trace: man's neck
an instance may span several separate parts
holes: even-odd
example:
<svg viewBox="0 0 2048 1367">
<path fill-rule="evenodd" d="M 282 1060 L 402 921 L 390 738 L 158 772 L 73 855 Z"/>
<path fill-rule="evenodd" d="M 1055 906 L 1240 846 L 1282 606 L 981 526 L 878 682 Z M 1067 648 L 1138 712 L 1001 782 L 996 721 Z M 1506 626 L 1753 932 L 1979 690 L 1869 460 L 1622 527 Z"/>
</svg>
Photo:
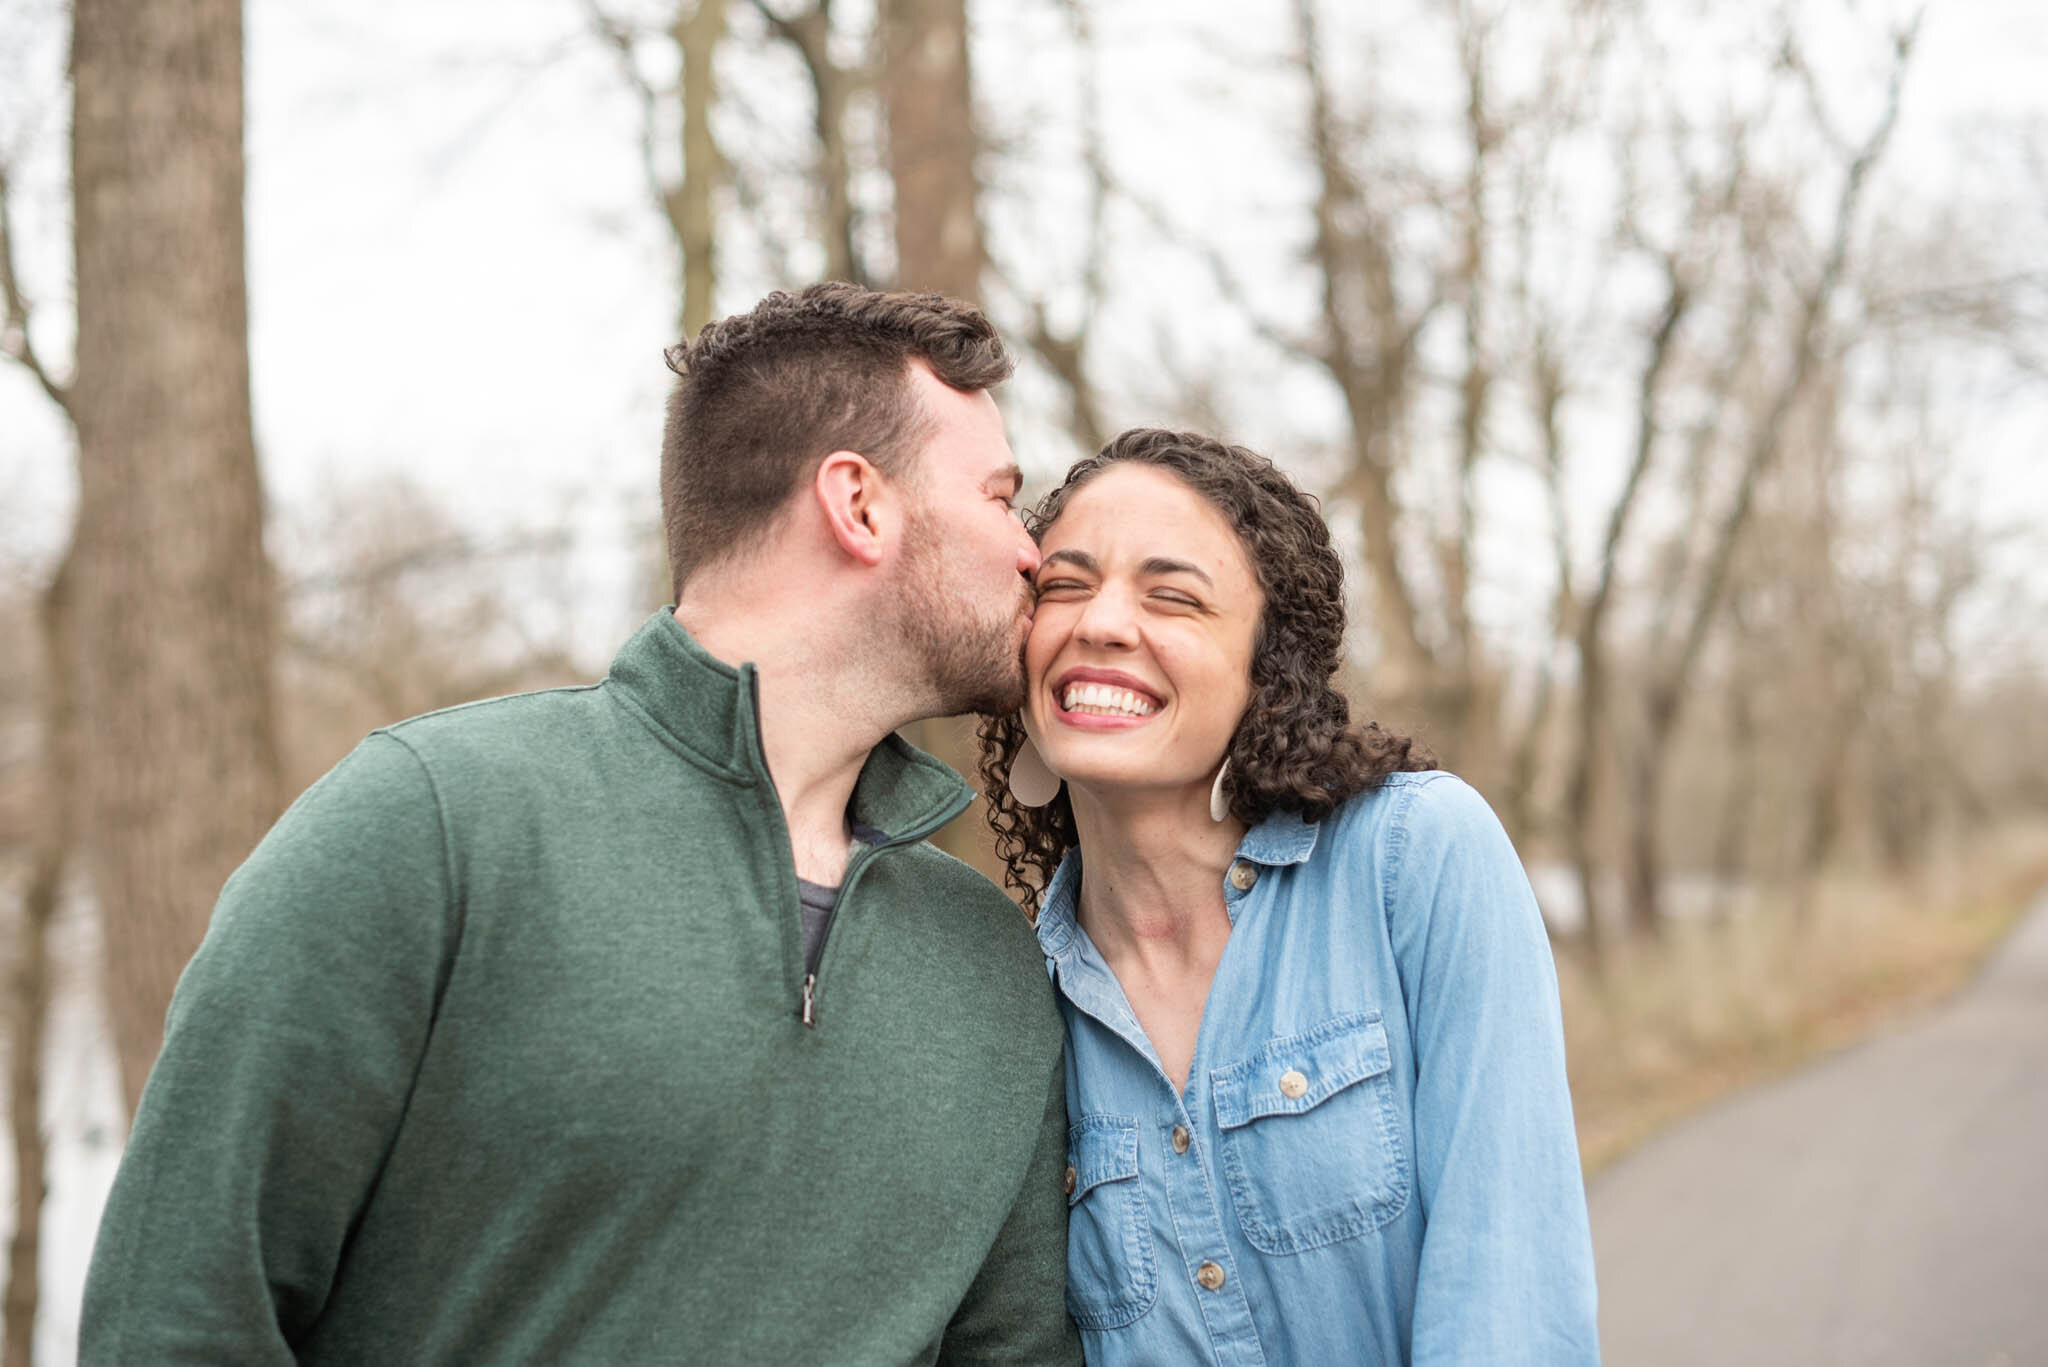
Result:
<svg viewBox="0 0 2048 1367">
<path fill-rule="evenodd" d="M 888 682 L 865 667 L 866 650 L 846 639 L 845 625 L 862 628 L 858 613 L 820 610 L 815 596 L 802 606 L 762 591 L 739 596 L 686 593 L 674 615 L 708 653 L 729 664 L 753 663 L 759 682 L 759 729 L 764 755 L 789 831 L 799 877 L 828 886 L 841 882 L 849 854 L 848 804 L 868 753 L 899 723 L 890 704 Z"/>
</svg>

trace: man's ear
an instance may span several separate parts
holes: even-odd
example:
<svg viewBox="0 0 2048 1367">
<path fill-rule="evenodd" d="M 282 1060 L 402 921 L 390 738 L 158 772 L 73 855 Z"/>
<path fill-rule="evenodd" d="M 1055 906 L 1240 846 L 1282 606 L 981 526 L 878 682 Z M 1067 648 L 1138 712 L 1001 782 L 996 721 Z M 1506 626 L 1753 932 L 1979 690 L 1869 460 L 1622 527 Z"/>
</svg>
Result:
<svg viewBox="0 0 2048 1367">
<path fill-rule="evenodd" d="M 830 533 L 841 550 L 859 563 L 871 567 L 881 564 L 895 535 L 898 512 L 896 496 L 886 477 L 864 455 L 841 449 L 828 454 L 819 465 L 814 480 L 813 492 Z"/>
</svg>

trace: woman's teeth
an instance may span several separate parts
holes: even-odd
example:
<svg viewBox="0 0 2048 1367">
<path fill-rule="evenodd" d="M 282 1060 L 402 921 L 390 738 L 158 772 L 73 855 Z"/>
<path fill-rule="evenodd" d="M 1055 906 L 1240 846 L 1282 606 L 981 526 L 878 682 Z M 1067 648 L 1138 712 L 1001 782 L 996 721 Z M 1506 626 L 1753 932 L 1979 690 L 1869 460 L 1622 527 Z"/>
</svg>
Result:
<svg viewBox="0 0 2048 1367">
<path fill-rule="evenodd" d="M 1078 684 L 1066 688 L 1061 697 L 1062 708 L 1068 712 L 1097 715 L 1142 717 L 1151 715 L 1159 709 L 1157 703 L 1133 691 L 1100 684 Z"/>
</svg>

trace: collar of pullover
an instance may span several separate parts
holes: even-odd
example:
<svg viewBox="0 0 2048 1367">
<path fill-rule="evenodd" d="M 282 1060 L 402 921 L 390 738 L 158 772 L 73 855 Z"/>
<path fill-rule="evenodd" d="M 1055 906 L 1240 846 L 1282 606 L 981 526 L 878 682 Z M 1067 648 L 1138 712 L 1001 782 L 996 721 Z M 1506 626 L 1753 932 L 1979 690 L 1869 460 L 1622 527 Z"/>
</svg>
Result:
<svg viewBox="0 0 2048 1367">
<path fill-rule="evenodd" d="M 614 658 L 606 683 L 670 746 L 695 765 L 737 785 L 771 784 L 760 738 L 757 669 L 751 662 L 732 666 L 707 653 L 665 607 L 643 625 Z M 891 734 L 871 751 L 856 785 L 849 816 L 856 825 L 875 828 L 889 844 L 924 838 L 967 807 L 973 792 L 949 767 Z"/>
</svg>

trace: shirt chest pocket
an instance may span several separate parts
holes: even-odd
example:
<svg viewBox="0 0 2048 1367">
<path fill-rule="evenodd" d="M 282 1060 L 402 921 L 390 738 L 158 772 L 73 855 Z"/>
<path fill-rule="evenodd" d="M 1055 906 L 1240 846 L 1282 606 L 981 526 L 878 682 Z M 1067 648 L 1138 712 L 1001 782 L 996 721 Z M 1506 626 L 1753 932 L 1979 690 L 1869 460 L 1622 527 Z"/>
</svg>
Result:
<svg viewBox="0 0 2048 1367">
<path fill-rule="evenodd" d="M 1271 1041 L 1256 1054 L 1209 1073 L 1222 1163 L 1244 1235 L 1253 1247 L 1268 1254 L 1294 1254 L 1372 1232 L 1397 1217 L 1407 1205 L 1410 1187 L 1406 1147 L 1393 1086 L 1389 1045 L 1379 1012 L 1337 1017 L 1307 1032 Z"/>
<path fill-rule="evenodd" d="M 1084 1117 L 1070 1126 L 1068 1183 L 1069 1214 L 1067 1306 L 1076 1323 L 1084 1329 L 1111 1329 L 1132 1323 L 1150 1309 L 1157 1295 L 1157 1268 L 1139 1173 L 1137 1119 L 1096 1114 Z"/>
</svg>

